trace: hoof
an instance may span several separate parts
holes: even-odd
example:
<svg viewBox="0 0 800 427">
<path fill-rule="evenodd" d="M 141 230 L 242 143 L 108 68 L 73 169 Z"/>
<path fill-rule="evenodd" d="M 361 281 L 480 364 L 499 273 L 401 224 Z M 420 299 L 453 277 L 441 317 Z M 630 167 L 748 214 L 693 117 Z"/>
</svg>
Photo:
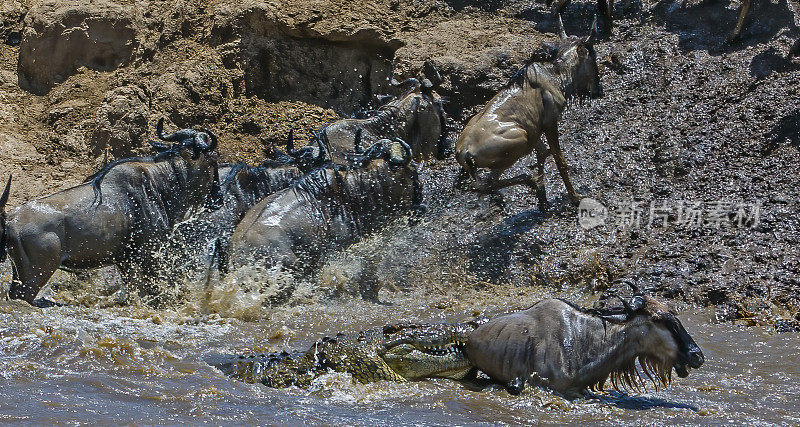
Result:
<svg viewBox="0 0 800 427">
<path fill-rule="evenodd" d="M 519 395 L 523 391 L 525 386 L 525 382 L 520 378 L 516 378 L 508 383 L 506 387 L 507 391 L 512 395 Z"/>
</svg>

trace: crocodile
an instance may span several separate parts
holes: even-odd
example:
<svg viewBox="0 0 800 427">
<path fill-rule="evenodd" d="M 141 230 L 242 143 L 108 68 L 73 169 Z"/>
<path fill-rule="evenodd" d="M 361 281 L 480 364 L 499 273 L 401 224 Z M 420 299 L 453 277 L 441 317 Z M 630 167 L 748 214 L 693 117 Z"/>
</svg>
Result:
<svg viewBox="0 0 800 427">
<path fill-rule="evenodd" d="M 325 337 L 315 342 L 305 351 L 226 356 L 214 355 L 206 358 L 206 362 L 215 367 L 230 377 L 249 383 L 259 383 L 275 388 L 294 386 L 307 388 L 315 378 L 327 372 L 342 372 L 351 374 L 354 380 L 364 383 L 386 380 L 400 382 L 430 378 L 464 379 L 473 369 L 464 352 L 470 333 L 484 321 L 481 319 L 463 323 L 440 323 L 434 324 L 412 323 L 398 323 L 352 333 L 339 333 L 332 337 Z"/>
</svg>

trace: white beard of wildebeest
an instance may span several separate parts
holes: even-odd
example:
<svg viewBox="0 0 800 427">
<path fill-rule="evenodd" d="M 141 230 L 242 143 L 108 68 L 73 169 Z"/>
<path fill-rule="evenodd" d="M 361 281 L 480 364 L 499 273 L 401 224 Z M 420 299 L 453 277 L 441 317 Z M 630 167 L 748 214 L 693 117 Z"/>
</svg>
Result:
<svg viewBox="0 0 800 427">
<path fill-rule="evenodd" d="M 172 228 L 190 212 L 198 210 L 218 196 L 217 168 L 215 153 L 217 139 L 210 131 L 183 130 L 170 135 L 163 135 L 163 118 L 158 125 L 158 136 L 174 145 L 151 142 L 160 153 L 153 157 L 125 159 L 111 163 L 83 184 L 22 205 L 9 215 L 6 227 L 8 238 L 8 253 L 13 265 L 13 276 L 9 294 L 11 299 L 22 299 L 32 304 L 38 293 L 58 268 L 78 270 L 98 268 L 107 265 L 116 265 L 123 277 L 123 285 L 140 284 L 140 292 L 151 292 L 149 279 L 156 276 L 155 250 L 163 243 Z"/>
<path fill-rule="evenodd" d="M 690 369 L 700 367 L 704 361 L 703 353 L 671 310 L 649 297 L 636 295 L 632 303 L 619 308 L 608 310 L 586 310 L 559 299 L 543 300 L 522 311 L 499 316 L 478 327 L 471 335 L 467 345 L 467 355 L 474 366 L 508 387 L 510 392 L 518 394 L 528 383 L 547 387 L 569 398 L 579 397 L 588 393 L 588 389 L 601 390 L 608 379 L 617 391 L 623 387 L 638 388 L 643 384 L 639 369 L 658 387 L 669 384 L 673 368 L 681 378 L 687 376 Z"/>
</svg>

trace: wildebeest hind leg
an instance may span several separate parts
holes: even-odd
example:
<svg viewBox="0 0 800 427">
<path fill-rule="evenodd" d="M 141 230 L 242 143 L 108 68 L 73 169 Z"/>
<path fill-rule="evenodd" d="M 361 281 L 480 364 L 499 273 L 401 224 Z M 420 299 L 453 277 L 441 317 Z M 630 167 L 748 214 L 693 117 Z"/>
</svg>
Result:
<svg viewBox="0 0 800 427">
<path fill-rule="evenodd" d="M 50 279 L 60 265 L 60 246 L 55 238 L 46 234 L 36 241 L 37 247 L 29 247 L 23 244 L 25 253 L 13 257 L 18 280 L 13 280 L 9 292 L 9 299 L 21 299 L 34 306 L 34 300 L 41 289 Z M 37 260 L 29 259 L 27 253 L 36 253 Z"/>
<path fill-rule="evenodd" d="M 545 131 L 546 138 L 550 147 L 550 151 L 553 155 L 559 172 L 561 176 L 571 202 L 576 205 L 578 204 L 579 200 L 578 194 L 573 187 L 569 175 L 568 167 L 563 156 L 563 154 L 559 144 L 558 135 L 558 130 L 555 126 L 553 128 Z"/>
</svg>

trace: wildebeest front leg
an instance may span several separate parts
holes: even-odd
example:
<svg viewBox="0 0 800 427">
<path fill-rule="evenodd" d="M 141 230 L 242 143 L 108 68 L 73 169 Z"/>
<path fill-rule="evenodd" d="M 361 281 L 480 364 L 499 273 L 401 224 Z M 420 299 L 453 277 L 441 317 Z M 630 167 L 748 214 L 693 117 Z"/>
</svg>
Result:
<svg viewBox="0 0 800 427">
<path fill-rule="evenodd" d="M 579 197 L 572 185 L 569 175 L 568 167 L 563 156 L 563 154 L 559 144 L 558 133 L 558 126 L 553 126 L 550 128 L 545 130 L 545 134 L 550 148 L 550 151 L 553 155 L 559 172 L 566 188 L 568 196 L 573 204 L 577 205 L 579 201 Z"/>
<path fill-rule="evenodd" d="M 544 186 L 544 172 L 545 162 L 550 153 L 550 151 L 538 140 L 536 145 L 537 167 L 538 176 L 536 178 L 538 184 L 536 189 L 539 209 L 544 212 L 547 208 L 546 190 Z"/>
<path fill-rule="evenodd" d="M 12 282 L 9 292 L 9 298 L 23 300 L 32 305 L 39 291 L 44 287 L 60 265 L 60 245 L 57 237 L 51 234 L 44 234 L 38 239 L 31 239 L 27 242 L 21 242 L 22 250 L 11 254 L 15 268 L 16 277 L 12 277 Z M 37 254 L 37 259 L 33 260 L 28 257 L 29 252 Z"/>
<path fill-rule="evenodd" d="M 733 41 L 739 38 L 741 34 L 744 24 L 745 19 L 749 11 L 751 4 L 752 0 L 743 0 L 739 15 L 736 26 L 732 32 L 729 37 L 729 41 Z"/>
</svg>

